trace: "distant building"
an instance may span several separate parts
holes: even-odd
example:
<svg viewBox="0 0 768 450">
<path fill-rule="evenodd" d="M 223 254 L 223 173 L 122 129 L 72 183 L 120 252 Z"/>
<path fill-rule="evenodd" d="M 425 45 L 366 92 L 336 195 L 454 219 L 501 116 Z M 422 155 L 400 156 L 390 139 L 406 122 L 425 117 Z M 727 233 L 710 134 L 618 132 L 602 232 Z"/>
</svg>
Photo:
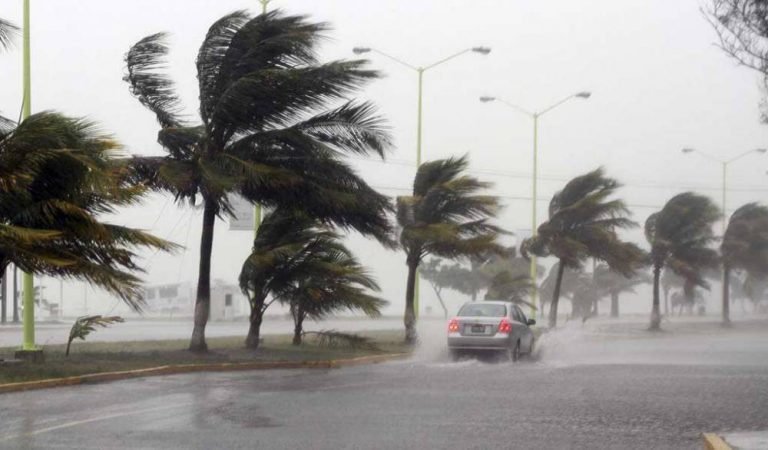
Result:
<svg viewBox="0 0 768 450">
<path fill-rule="evenodd" d="M 144 311 L 145 315 L 151 317 L 193 317 L 196 294 L 196 285 L 190 282 L 180 282 L 182 283 L 161 284 L 145 286 L 144 291 L 145 306 Z M 229 320 L 249 315 L 249 311 L 247 299 L 241 292 L 239 286 L 227 283 L 221 280 L 214 280 L 211 286 L 211 295 L 209 319 L 214 321 Z"/>
</svg>

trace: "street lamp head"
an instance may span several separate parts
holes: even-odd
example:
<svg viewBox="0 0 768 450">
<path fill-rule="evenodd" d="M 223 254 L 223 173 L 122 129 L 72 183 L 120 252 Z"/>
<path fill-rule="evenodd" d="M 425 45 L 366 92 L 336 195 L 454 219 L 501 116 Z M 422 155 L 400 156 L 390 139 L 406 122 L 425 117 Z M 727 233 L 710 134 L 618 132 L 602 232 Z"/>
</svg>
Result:
<svg viewBox="0 0 768 450">
<path fill-rule="evenodd" d="M 587 91 L 583 91 L 576 94 L 575 93 L 575 97 L 586 99 L 590 98 L 591 94 L 592 93 Z"/>
<path fill-rule="evenodd" d="M 484 103 L 491 102 L 495 100 L 496 100 L 496 98 L 492 96 L 482 96 L 478 98 L 480 99 L 479 100 Z"/>
<path fill-rule="evenodd" d="M 691 148 L 684 148 L 680 150 L 683 152 L 681 153 L 690 153 L 695 151 L 695 149 Z"/>
<path fill-rule="evenodd" d="M 471 51 L 484 55 L 490 54 L 491 50 L 489 47 L 480 46 L 476 47 L 472 47 Z"/>
<path fill-rule="evenodd" d="M 356 54 L 362 54 L 367 53 L 371 51 L 371 49 L 367 47 L 354 47 L 352 51 Z"/>
<path fill-rule="evenodd" d="M 763 154 L 766 153 L 767 149 L 763 148 L 758 148 L 754 150 L 756 151 L 755 152 Z"/>
</svg>

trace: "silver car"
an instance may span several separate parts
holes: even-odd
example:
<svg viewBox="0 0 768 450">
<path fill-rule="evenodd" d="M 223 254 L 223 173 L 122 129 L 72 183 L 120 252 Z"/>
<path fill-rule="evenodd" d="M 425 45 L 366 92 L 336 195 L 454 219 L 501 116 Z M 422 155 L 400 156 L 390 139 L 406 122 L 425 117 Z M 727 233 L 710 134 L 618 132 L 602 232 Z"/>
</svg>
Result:
<svg viewBox="0 0 768 450">
<path fill-rule="evenodd" d="M 498 301 L 481 301 L 467 303 L 461 307 L 457 316 L 448 322 L 448 346 L 452 356 L 456 360 L 462 353 L 488 351 L 502 352 L 509 360 L 517 361 L 522 354 L 532 354 L 534 343 L 534 336 L 529 326 L 536 324 L 534 319 L 528 319 L 517 305 L 508 302 Z"/>
</svg>

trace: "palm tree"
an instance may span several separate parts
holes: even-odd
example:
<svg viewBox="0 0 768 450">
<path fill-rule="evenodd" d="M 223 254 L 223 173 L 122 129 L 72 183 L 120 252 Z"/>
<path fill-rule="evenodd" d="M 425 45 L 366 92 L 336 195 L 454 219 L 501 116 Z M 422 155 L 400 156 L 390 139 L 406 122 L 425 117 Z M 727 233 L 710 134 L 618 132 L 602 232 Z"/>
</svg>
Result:
<svg viewBox="0 0 768 450">
<path fill-rule="evenodd" d="M 631 276 L 635 271 L 644 257 L 644 253 L 637 245 L 621 241 L 616 230 L 636 226 L 635 222 L 628 219 L 629 212 L 623 201 L 618 199 L 611 199 L 620 185 L 616 180 L 606 177 L 602 167 L 572 180 L 552 198 L 549 208 L 549 220 L 539 226 L 536 237 L 526 240 L 520 248 L 524 255 L 528 252 L 541 256 L 554 256 L 559 259 L 558 272 L 549 313 L 549 325 L 552 329 L 556 326 L 560 287 L 565 269 L 569 268 L 578 270 L 588 258 L 604 261 L 611 269 L 625 276 Z"/>
<path fill-rule="evenodd" d="M 744 270 L 755 279 L 763 279 L 768 273 L 768 207 L 754 203 L 748 203 L 735 211 L 730 219 L 722 241 L 720 249 L 722 258 L 723 279 L 722 304 L 722 320 L 725 325 L 730 324 L 729 310 L 730 278 L 732 270 Z"/>
<path fill-rule="evenodd" d="M 114 157 L 119 146 L 111 137 L 100 132 L 94 123 L 51 112 L 42 112 L 30 116 L 12 129 L 0 132 L 0 274 L 11 263 L 28 272 L 61 277 L 73 277 L 91 282 L 120 297 L 135 309 L 139 310 L 142 302 L 141 280 L 134 274 L 142 270 L 135 264 L 137 246 L 169 250 L 176 246 L 144 232 L 100 221 L 98 216 L 116 213 L 116 208 L 135 204 L 147 189 L 126 184 L 127 168 Z"/>
<path fill-rule="evenodd" d="M 247 348 L 258 348 L 263 316 L 267 309 L 277 298 L 278 293 L 286 289 L 296 276 L 299 276 L 307 257 L 317 245 L 334 237 L 330 230 L 318 226 L 317 222 L 306 215 L 290 209 L 277 209 L 267 214 L 258 229 L 254 242 L 252 252 L 244 262 L 239 278 L 240 287 L 249 299 L 250 309 L 250 325 L 245 344 Z"/>
<path fill-rule="evenodd" d="M 621 294 L 625 292 L 634 293 L 637 286 L 644 284 L 651 283 L 652 279 L 647 274 L 637 273 L 629 278 L 617 273 L 604 264 L 601 264 L 595 267 L 594 278 L 598 290 L 601 295 L 610 295 L 611 301 L 611 305 L 610 316 L 615 318 L 619 317 L 619 299 Z"/>
<path fill-rule="evenodd" d="M 370 317 L 380 317 L 381 308 L 389 303 L 384 300 L 370 294 L 367 291 L 378 291 L 379 287 L 366 270 L 340 241 L 338 235 L 330 239 L 320 240 L 305 259 L 303 270 L 296 276 L 288 288 L 280 293 L 279 300 L 283 303 L 289 305 L 294 322 L 294 330 L 293 345 L 300 345 L 302 341 L 304 319 L 308 318 L 319 320 L 338 310 L 361 311 Z"/>
<path fill-rule="evenodd" d="M 333 223 L 389 242 L 391 229 L 386 216 L 391 207 L 389 200 L 369 187 L 340 157 L 346 153 L 383 155 L 389 143 L 389 134 L 371 104 L 348 101 L 332 109 L 331 103 L 345 99 L 367 81 L 377 77 L 378 73 L 364 68 L 365 60 L 318 62 L 315 49 L 328 27 L 324 24 L 312 23 L 302 16 L 287 16 L 275 11 L 252 18 L 242 10 L 222 17 L 211 26 L 200 48 L 197 59 L 200 124 L 187 124 L 179 114 L 179 99 L 174 91 L 172 82 L 162 71 L 167 50 L 162 33 L 151 35 L 137 42 L 126 55 L 127 73 L 125 78 L 138 100 L 155 114 L 161 127 L 157 140 L 169 153 L 163 157 L 137 157 L 134 162 L 135 178 L 173 194 L 178 202 L 202 203 L 203 209 L 199 273 L 193 331 L 189 349 L 193 351 L 207 351 L 204 333 L 209 311 L 211 255 L 216 218 L 233 214 L 229 199 L 231 194 L 238 194 L 254 204 L 300 209 L 324 223 Z"/>
<path fill-rule="evenodd" d="M 721 216 L 719 210 L 709 198 L 689 192 L 678 195 L 669 200 L 661 210 L 648 217 L 645 224 L 645 236 L 651 247 L 650 255 L 653 271 L 653 305 L 651 317 L 650 330 L 659 330 L 661 321 L 659 291 L 660 277 L 662 269 L 667 267 L 687 282 L 686 291 L 692 291 L 693 286 L 709 287 L 703 271 L 708 268 L 715 267 L 718 262 L 717 252 L 709 247 L 715 240 L 711 225 Z"/>
<path fill-rule="evenodd" d="M 19 29 L 12 23 L 0 18 L 0 49 L 6 49 L 11 45 L 13 40 L 18 33 Z"/>
<path fill-rule="evenodd" d="M 416 277 L 419 265 L 428 254 L 450 259 L 469 257 L 483 257 L 495 252 L 502 252 L 503 248 L 497 242 L 501 230 L 487 221 L 498 212 L 498 198 L 478 193 L 490 185 L 463 174 L 469 164 L 466 156 L 424 163 L 418 169 L 414 182 L 413 195 L 397 197 L 397 219 L 401 229 L 400 241 L 406 253 L 408 271 L 404 321 L 406 334 L 405 341 L 410 344 L 415 343 L 417 338 L 415 326 L 414 297 Z"/>
</svg>

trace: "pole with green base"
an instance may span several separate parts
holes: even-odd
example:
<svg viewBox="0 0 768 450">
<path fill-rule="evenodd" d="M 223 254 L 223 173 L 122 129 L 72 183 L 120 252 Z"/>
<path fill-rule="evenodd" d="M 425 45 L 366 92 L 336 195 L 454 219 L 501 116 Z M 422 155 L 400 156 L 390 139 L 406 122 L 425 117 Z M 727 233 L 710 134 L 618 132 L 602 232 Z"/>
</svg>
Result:
<svg viewBox="0 0 768 450">
<path fill-rule="evenodd" d="M 23 341 L 21 350 L 16 352 L 16 358 L 42 362 L 43 356 L 42 349 L 36 346 L 35 342 L 34 289 L 34 283 L 33 274 L 24 272 L 22 276 L 23 298 L 23 312 L 22 316 L 23 328 Z M 23 98 L 22 121 L 31 115 L 31 75 L 30 52 L 30 0 L 23 0 Z"/>
</svg>

